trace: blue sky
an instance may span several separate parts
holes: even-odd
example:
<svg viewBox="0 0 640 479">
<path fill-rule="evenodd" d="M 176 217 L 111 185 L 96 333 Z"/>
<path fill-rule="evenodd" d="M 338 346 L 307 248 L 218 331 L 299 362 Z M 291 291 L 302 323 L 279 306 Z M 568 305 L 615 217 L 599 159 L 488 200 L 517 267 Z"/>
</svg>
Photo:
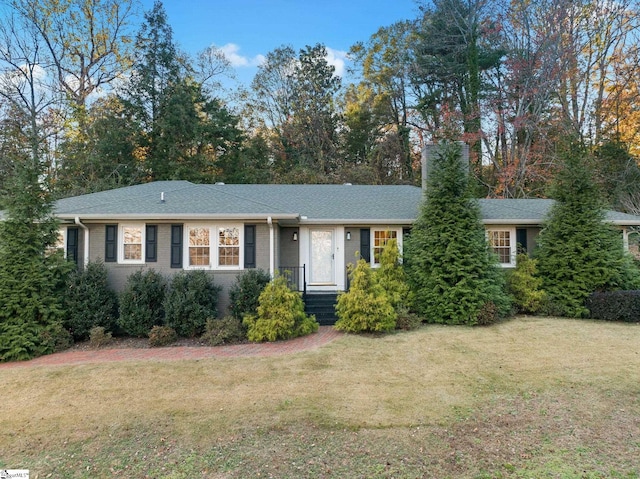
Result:
<svg viewBox="0 0 640 479">
<path fill-rule="evenodd" d="M 342 74 L 345 54 L 354 43 L 366 40 L 381 27 L 390 25 L 397 21 L 416 18 L 418 14 L 418 5 L 415 0 L 162 0 L 177 44 L 187 53 L 194 54 L 213 44 L 223 50 L 236 69 L 238 79 L 246 85 L 250 82 L 262 57 L 281 45 L 290 45 L 298 50 L 308 45 L 323 44 L 329 49 L 329 61 L 335 65 L 337 74 Z M 142 0 L 144 10 L 152 8 L 154 0 Z"/>
</svg>

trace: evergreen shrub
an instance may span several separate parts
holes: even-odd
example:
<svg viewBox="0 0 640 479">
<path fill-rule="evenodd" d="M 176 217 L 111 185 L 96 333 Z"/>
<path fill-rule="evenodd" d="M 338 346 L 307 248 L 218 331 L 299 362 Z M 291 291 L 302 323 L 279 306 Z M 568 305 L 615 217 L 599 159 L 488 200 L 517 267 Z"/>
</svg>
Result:
<svg viewBox="0 0 640 479">
<path fill-rule="evenodd" d="M 230 304 L 229 309 L 232 315 L 238 319 L 242 319 L 245 314 L 255 315 L 257 311 L 259 297 L 264 288 L 271 280 L 269 273 L 259 269 L 248 269 L 236 278 L 236 283 L 229 289 Z"/>
<path fill-rule="evenodd" d="M 175 329 L 179 336 L 188 337 L 194 337 L 202 333 L 207 319 L 217 316 L 218 293 L 222 289 L 214 284 L 212 276 L 201 270 L 177 273 L 172 279 L 163 303 L 165 314 L 165 324 Z"/>
<path fill-rule="evenodd" d="M 640 322 L 640 290 L 631 290 L 629 291 L 614 291 L 596 292 L 590 295 L 586 302 L 590 318 L 612 321 L 619 321 L 636 323 Z"/>
<path fill-rule="evenodd" d="M 307 316 L 304 309 L 304 304 L 300 293 L 290 290 L 286 278 L 282 276 L 278 276 L 270 281 L 259 296 L 257 311 L 255 315 L 247 314 L 242 321 L 247 328 L 247 337 L 251 342 L 273 341 L 303 336 L 317 331 L 319 326 L 314 315 Z"/>
<path fill-rule="evenodd" d="M 517 264 L 515 270 L 510 272 L 507 283 L 509 292 L 513 299 L 513 303 L 519 313 L 527 313 L 534 314 L 540 311 L 544 303 L 546 295 L 544 291 L 541 289 L 543 281 L 537 274 L 537 261 L 526 254 L 522 253 L 517 255 Z"/>
<path fill-rule="evenodd" d="M 152 347 L 161 347 L 169 345 L 173 343 L 178 339 L 178 335 L 174 329 L 170 327 L 166 326 L 154 326 L 149 333 L 149 345 Z"/>
<path fill-rule="evenodd" d="M 380 256 L 380 263 L 379 268 L 375 269 L 375 274 L 377 282 L 381 285 L 394 309 L 398 311 L 402 308 L 409 308 L 411 303 L 411 296 L 410 289 L 406 280 L 396 239 L 390 239 L 385 245 Z"/>
<path fill-rule="evenodd" d="M 89 332 L 89 340 L 90 346 L 94 348 L 98 348 L 106 346 L 111 343 L 112 339 L 112 333 L 108 331 L 102 326 L 94 326 Z"/>
<path fill-rule="evenodd" d="M 138 271 L 128 277 L 126 286 L 120 297 L 120 313 L 117 324 L 126 334 L 137 337 L 145 337 L 154 325 L 164 325 L 164 312 L 163 303 L 166 293 L 167 283 L 164 277 L 153 269 Z"/>
<path fill-rule="evenodd" d="M 247 331 L 243 324 L 242 320 L 232 316 L 227 316 L 220 319 L 215 319 L 211 318 L 207 320 L 205 327 L 205 331 L 201 338 L 203 342 L 211 346 L 216 346 L 220 345 L 241 343 L 247 339 Z"/>
<path fill-rule="evenodd" d="M 67 291 L 64 303 L 68 313 L 65 324 L 76 340 L 87 339 L 92 327 L 101 326 L 110 332 L 115 330 L 118 313 L 117 294 L 109 287 L 107 279 L 107 271 L 104 264 L 100 262 L 90 262 L 84 270 L 76 270 L 70 276 L 67 282 Z"/>
<path fill-rule="evenodd" d="M 336 309 L 336 313 L 338 317 L 335 328 L 342 331 L 354 333 L 369 332 L 385 332 L 393 330 L 396 325 L 397 314 L 388 296 L 371 269 L 370 265 L 364 260 L 360 259 L 349 273 L 350 277 L 350 286 L 349 291 L 339 294 Z"/>
</svg>

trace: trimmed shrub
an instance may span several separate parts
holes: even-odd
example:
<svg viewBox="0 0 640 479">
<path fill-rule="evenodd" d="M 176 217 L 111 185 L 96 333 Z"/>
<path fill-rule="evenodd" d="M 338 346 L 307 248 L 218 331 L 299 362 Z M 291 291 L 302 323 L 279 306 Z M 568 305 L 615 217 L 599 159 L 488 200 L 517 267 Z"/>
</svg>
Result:
<svg viewBox="0 0 640 479">
<path fill-rule="evenodd" d="M 317 331 L 319 326 L 314 316 L 307 316 L 304 310 L 304 305 L 300 293 L 290 290 L 285 277 L 278 276 L 269 282 L 260 295 L 256 315 L 247 314 L 242 321 L 248 329 L 247 334 L 249 341 L 257 342 L 266 341 L 274 341 L 282 339 L 289 339 L 309 334 Z"/>
<path fill-rule="evenodd" d="M 90 329 L 89 336 L 89 342 L 92 348 L 99 348 L 107 345 L 111 343 L 112 339 L 112 333 L 106 331 L 104 327 L 100 326 L 96 326 Z"/>
<path fill-rule="evenodd" d="M 397 315 L 388 297 L 383 288 L 378 282 L 369 265 L 365 260 L 360 259 L 350 273 L 350 289 L 346 292 L 339 295 L 336 307 L 336 312 L 339 319 L 335 324 L 335 328 L 342 331 L 355 333 L 366 332 L 381 332 L 390 331 L 395 328 Z"/>
<path fill-rule="evenodd" d="M 205 332 L 202 337 L 202 341 L 211 346 L 240 343 L 247 339 L 247 332 L 242 322 L 242 320 L 232 316 L 227 316 L 221 319 L 215 319 L 211 318 L 207 320 L 205 327 Z"/>
<path fill-rule="evenodd" d="M 70 276 L 67 283 L 67 292 L 65 298 L 65 306 L 68 312 L 68 316 L 65 324 L 76 340 L 88 338 L 92 327 L 101 326 L 110 331 L 115 330 L 118 313 L 117 294 L 108 286 L 107 271 L 104 264 L 100 262 L 90 262 L 84 270 L 74 271 Z"/>
<path fill-rule="evenodd" d="M 619 321 L 636 323 L 640 322 L 640 290 L 634 290 L 630 291 L 621 291 L 599 292 L 594 293 L 587 299 L 586 304 L 591 318 L 612 321 Z"/>
<path fill-rule="evenodd" d="M 176 332 L 173 328 L 166 326 L 154 326 L 149 333 L 149 345 L 152 347 L 160 347 L 169 345 L 175 342 L 179 338 Z"/>
<path fill-rule="evenodd" d="M 165 297 L 167 285 L 165 278 L 154 270 L 150 269 L 144 272 L 139 271 L 129 276 L 125 289 L 120 297 L 120 314 L 117 324 L 128 335 L 139 337 L 145 337 L 154 325 L 164 325 L 164 315 L 163 302 Z"/>
<path fill-rule="evenodd" d="M 234 317 L 241 320 L 246 314 L 255 315 L 257 311 L 259 296 L 271 279 L 269 273 L 259 269 L 250 269 L 237 277 L 236 282 L 229 290 L 230 302 L 229 310 Z"/>
<path fill-rule="evenodd" d="M 208 318 L 217 317 L 217 309 L 218 295 L 221 288 L 214 285 L 212 276 L 201 270 L 182 272 L 173 277 L 163 304 L 165 312 L 165 324 L 175 329 L 178 335 L 185 337 L 193 337 L 203 332 L 205 324 Z"/>
<path fill-rule="evenodd" d="M 515 270 L 511 272 L 508 278 L 508 290 L 514 300 L 514 304 L 518 312 L 535 314 L 539 312 L 545 301 L 546 293 L 541 289 L 543 280 L 537 276 L 537 261 L 531 258 L 526 254 L 517 254 L 517 264 Z"/>
</svg>

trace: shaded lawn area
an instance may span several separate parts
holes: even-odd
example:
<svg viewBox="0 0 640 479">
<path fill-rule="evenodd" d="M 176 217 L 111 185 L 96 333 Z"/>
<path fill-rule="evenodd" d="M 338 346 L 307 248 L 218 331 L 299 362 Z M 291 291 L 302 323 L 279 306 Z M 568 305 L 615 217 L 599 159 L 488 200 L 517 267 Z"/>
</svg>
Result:
<svg viewBox="0 0 640 479">
<path fill-rule="evenodd" d="M 96 478 L 109 477 L 228 478 L 270 477 L 279 478 L 533 478 L 640 478 L 640 325 L 551 318 L 520 317 L 489 327 L 426 326 L 416 331 L 379 337 L 347 335 L 318 350 L 269 358 L 210 359 L 197 361 L 154 361 L 6 369 L 0 371 L 4 392 L 0 414 L 0 468 L 30 469 L 32 477 Z"/>
</svg>

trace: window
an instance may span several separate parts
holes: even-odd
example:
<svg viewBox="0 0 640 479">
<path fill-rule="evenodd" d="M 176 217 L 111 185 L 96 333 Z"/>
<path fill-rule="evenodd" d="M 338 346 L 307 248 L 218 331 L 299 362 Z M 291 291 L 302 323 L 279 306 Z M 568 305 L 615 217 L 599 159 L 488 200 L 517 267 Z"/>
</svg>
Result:
<svg viewBox="0 0 640 479">
<path fill-rule="evenodd" d="M 188 258 L 188 268 L 194 268 L 239 269 L 242 267 L 241 234 L 241 227 L 237 226 L 227 226 L 220 225 L 216 226 L 189 226 L 186 228 L 188 241 L 186 254 Z"/>
<path fill-rule="evenodd" d="M 218 230 L 218 266 L 240 266 L 240 230 L 236 227 L 220 227 Z"/>
<path fill-rule="evenodd" d="M 58 230 L 55 242 L 47 247 L 46 251 L 46 255 L 51 255 L 58 251 L 62 252 L 66 259 L 66 228 Z"/>
<path fill-rule="evenodd" d="M 209 228 L 201 227 L 196 228 L 189 228 L 189 239 L 188 243 L 189 251 L 188 258 L 189 256 L 189 266 L 210 266 L 210 232 Z"/>
<path fill-rule="evenodd" d="M 371 252 L 372 266 L 379 266 L 380 262 L 380 257 L 385 246 L 389 240 L 394 239 L 397 241 L 398 247 L 402 252 L 401 236 L 400 231 L 395 229 L 393 230 L 388 229 L 384 230 L 373 230 L 372 233 L 373 240 L 371 246 Z"/>
<path fill-rule="evenodd" d="M 121 241 L 119 245 L 119 261 L 123 263 L 142 263 L 144 260 L 144 225 L 120 225 L 120 235 Z"/>
<path fill-rule="evenodd" d="M 514 239 L 515 235 L 512 230 L 488 230 L 487 234 L 489 243 L 494 253 L 496 254 L 501 265 L 507 267 L 515 266 L 515 243 Z"/>
</svg>

